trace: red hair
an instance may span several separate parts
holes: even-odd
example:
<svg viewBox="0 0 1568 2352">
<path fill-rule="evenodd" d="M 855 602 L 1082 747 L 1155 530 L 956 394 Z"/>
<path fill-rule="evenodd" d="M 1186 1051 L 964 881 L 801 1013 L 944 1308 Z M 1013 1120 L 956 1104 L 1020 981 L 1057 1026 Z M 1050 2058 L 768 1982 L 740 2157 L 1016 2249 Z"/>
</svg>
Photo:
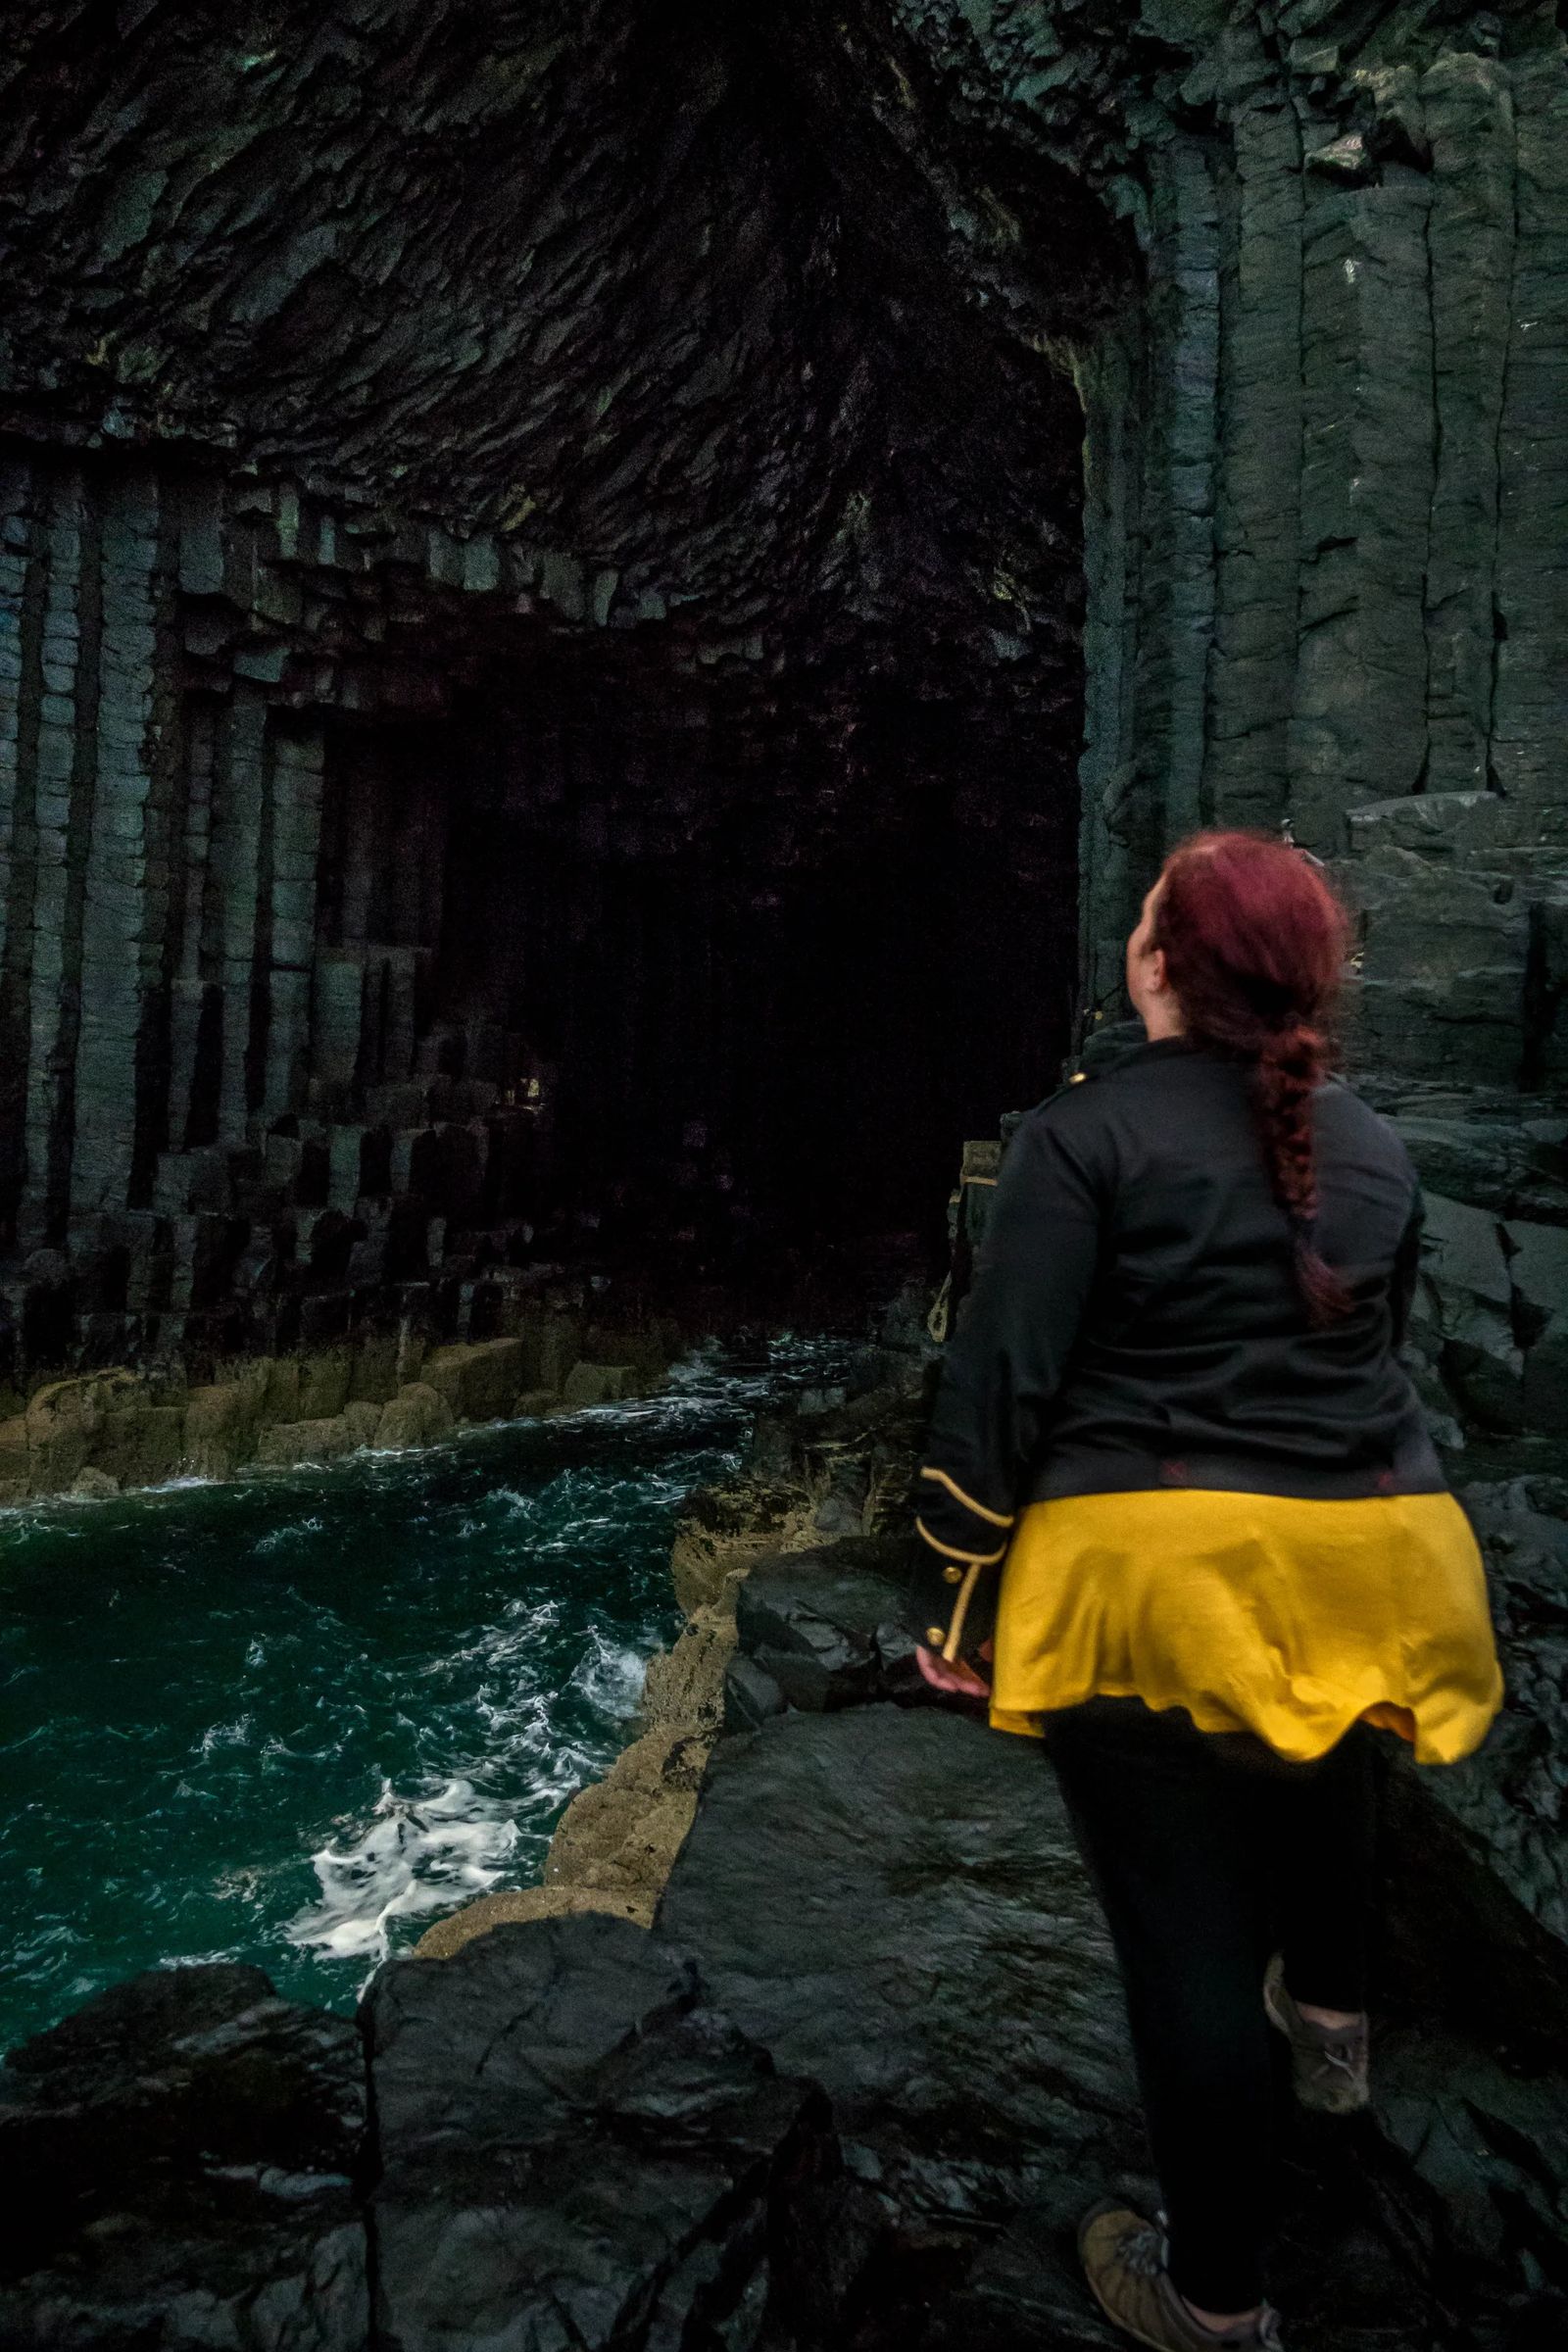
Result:
<svg viewBox="0 0 1568 2352">
<path fill-rule="evenodd" d="M 1168 980 L 1180 1003 L 1189 1035 L 1242 1056 L 1253 1065 L 1253 1107 L 1271 1187 L 1291 1222 L 1298 1278 L 1309 1318 L 1320 1326 L 1348 1310 L 1348 1290 L 1317 1250 L 1314 1235 L 1317 1201 L 1311 1097 L 1328 1070 L 1328 1027 L 1349 944 L 1349 920 L 1315 860 L 1277 839 L 1242 830 L 1199 834 L 1176 849 L 1165 861 L 1152 911 L 1152 942 L 1164 952 Z"/>
</svg>

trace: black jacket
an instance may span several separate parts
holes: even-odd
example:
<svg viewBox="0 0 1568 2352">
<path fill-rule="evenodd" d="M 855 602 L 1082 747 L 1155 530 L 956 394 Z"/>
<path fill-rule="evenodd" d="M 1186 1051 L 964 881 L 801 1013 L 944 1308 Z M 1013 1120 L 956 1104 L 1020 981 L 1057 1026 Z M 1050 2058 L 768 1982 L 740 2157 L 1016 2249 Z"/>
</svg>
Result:
<svg viewBox="0 0 1568 2352">
<path fill-rule="evenodd" d="M 1017 1513 L 1029 1500 L 1177 1485 L 1324 1498 L 1441 1491 L 1445 1483 L 1416 1396 L 1396 1355 L 1416 1272 L 1422 1205 L 1414 1170 L 1394 1129 L 1338 1081 L 1314 1097 L 1319 1250 L 1350 1285 L 1354 1310 L 1323 1329 L 1309 1325 L 1295 1278 L 1290 1222 L 1272 1194 L 1253 1121 L 1244 1063 L 1176 1038 L 1140 1046 L 1106 1072 L 1067 1086 L 1023 1118 L 1006 1152 L 978 1254 L 975 1278 L 946 1355 L 917 1499 L 920 1561 L 914 1597 L 923 1637 L 951 1656 L 972 1654 L 989 1624 L 989 1596 Z"/>
</svg>

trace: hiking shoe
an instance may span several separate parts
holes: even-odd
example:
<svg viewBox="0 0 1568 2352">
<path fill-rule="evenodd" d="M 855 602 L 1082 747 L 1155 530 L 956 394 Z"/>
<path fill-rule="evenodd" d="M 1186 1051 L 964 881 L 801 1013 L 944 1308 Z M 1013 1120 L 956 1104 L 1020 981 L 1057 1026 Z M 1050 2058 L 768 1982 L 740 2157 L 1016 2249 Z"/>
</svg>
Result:
<svg viewBox="0 0 1568 2352">
<path fill-rule="evenodd" d="M 1285 1986 L 1283 1956 L 1276 1953 L 1267 1966 L 1263 1988 L 1264 2007 L 1271 2023 L 1285 2035 L 1290 2043 L 1295 2093 L 1301 2106 L 1324 2113 L 1347 2114 L 1364 2109 L 1369 2103 L 1369 2031 L 1365 2016 L 1348 2028 L 1326 2027 L 1305 2018 Z"/>
<path fill-rule="evenodd" d="M 1116 2326 L 1154 2352 L 1203 2352 L 1203 2347 L 1226 2347 L 1228 2352 L 1284 2352 L 1275 2311 L 1265 2304 L 1257 2319 L 1223 2330 L 1211 2330 L 1196 2319 L 1170 2280 L 1166 2267 L 1166 2242 L 1160 2230 L 1130 2209 L 1104 2199 L 1085 2215 L 1078 2230 L 1078 2249 L 1089 2286 L 1102 2309 Z"/>
</svg>

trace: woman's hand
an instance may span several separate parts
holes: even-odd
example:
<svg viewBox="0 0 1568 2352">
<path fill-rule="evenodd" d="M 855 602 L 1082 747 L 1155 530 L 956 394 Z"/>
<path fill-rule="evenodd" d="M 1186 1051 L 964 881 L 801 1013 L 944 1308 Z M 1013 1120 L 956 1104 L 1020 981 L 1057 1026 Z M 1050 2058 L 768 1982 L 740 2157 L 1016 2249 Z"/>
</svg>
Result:
<svg viewBox="0 0 1568 2352">
<path fill-rule="evenodd" d="M 989 1697 L 990 1684 L 963 1661 L 948 1662 L 924 1645 L 916 1645 L 915 1656 L 921 1676 L 934 1688 L 956 1695 Z M 980 1656 L 990 1662 L 993 1644 L 989 1640 L 982 1645 Z"/>
</svg>

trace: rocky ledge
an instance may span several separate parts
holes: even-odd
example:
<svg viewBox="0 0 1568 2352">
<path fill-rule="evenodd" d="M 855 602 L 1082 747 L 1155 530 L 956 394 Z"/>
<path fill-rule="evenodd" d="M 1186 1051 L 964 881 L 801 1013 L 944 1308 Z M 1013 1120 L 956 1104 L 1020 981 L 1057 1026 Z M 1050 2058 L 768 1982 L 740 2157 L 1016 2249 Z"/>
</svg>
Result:
<svg viewBox="0 0 1568 2352">
<path fill-rule="evenodd" d="M 885 1480 L 917 1408 L 890 1392 L 767 1431 L 749 1478 L 698 1505 L 681 1538 L 692 1621 L 650 1679 L 650 1728 L 606 1782 L 567 1810 L 545 1887 L 470 1908 L 377 1975 L 353 2028 L 276 1999 L 257 1972 L 223 1966 L 148 1975 L 14 2052 L 1 2077 L 8 2201 L 0 2343 L 24 2347 L 432 2352 L 489 2345 L 628 2352 L 1009 2352 L 1112 2343 L 1082 2291 L 1071 2250 L 1075 2214 L 1102 2185 L 1151 2195 L 1111 1955 L 1039 1748 L 929 1701 L 901 1624 L 901 1540 Z M 1497 1744 L 1463 1775 L 1416 1774 L 1390 1747 L 1385 1774 L 1387 1893 L 1374 2113 L 1347 2124 L 1295 2116 L 1276 2286 L 1298 2341 L 1327 2352 L 1546 2352 L 1568 2329 L 1568 1943 L 1560 1922 L 1561 1869 L 1544 1830 L 1562 1718 L 1545 1652 L 1562 1626 L 1556 1496 L 1499 1491 L 1479 1509 L 1524 1660 Z M 797 1548 L 759 1555 L 760 1519 Z"/>
</svg>

